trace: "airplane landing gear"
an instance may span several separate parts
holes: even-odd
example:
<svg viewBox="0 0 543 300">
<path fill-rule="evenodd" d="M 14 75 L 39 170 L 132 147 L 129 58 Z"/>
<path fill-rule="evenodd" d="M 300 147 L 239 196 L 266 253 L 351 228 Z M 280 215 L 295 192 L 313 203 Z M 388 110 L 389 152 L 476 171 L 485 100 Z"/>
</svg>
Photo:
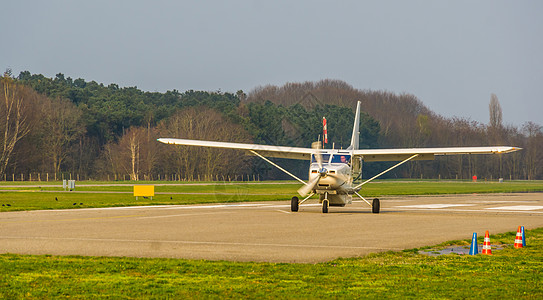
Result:
<svg viewBox="0 0 543 300">
<path fill-rule="evenodd" d="M 328 199 L 324 199 L 322 202 L 322 213 L 328 213 L 329 201 Z"/>
<path fill-rule="evenodd" d="M 380 209 L 380 202 L 378 198 L 374 198 L 372 204 L 372 213 L 376 214 L 379 213 Z"/>
<path fill-rule="evenodd" d="M 295 196 L 293 198 L 292 196 L 291 203 L 291 211 L 293 212 L 297 212 L 299 208 L 299 198 Z"/>
<path fill-rule="evenodd" d="M 323 201 L 322 202 L 322 213 L 328 213 L 329 202 L 328 198 L 328 194 L 329 193 L 325 192 Z"/>
</svg>

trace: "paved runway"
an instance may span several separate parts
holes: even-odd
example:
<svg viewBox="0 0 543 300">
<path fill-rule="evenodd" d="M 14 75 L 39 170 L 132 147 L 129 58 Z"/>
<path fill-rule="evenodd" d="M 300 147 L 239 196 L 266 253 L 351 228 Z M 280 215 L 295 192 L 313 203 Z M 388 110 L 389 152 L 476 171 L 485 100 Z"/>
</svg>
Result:
<svg viewBox="0 0 543 300">
<path fill-rule="evenodd" d="M 387 197 L 381 199 L 381 214 L 372 214 L 366 203 L 356 202 L 343 208 L 330 207 L 330 213 L 322 215 L 320 204 L 308 201 L 297 213 L 291 213 L 289 202 L 267 202 L 181 206 L 162 206 L 15 212 L 0 213 L 0 253 L 109 256 L 168 257 L 196 259 L 245 261 L 292 262 L 312 263 L 331 260 L 340 257 L 357 257 L 373 252 L 405 249 L 432 245 L 453 239 L 470 239 L 474 231 L 481 235 L 488 229 L 491 234 L 516 230 L 519 225 L 529 228 L 543 227 L 543 193 L 497 194 L 412 197 Z"/>
</svg>

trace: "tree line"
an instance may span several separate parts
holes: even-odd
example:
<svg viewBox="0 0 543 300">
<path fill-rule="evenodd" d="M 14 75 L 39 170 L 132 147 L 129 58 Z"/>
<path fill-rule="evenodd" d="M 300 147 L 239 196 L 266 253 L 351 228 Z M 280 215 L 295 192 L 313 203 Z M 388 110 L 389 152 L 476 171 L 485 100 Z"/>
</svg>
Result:
<svg viewBox="0 0 543 300">
<path fill-rule="evenodd" d="M 249 102 L 259 103 L 266 101 L 288 106 L 292 103 L 303 103 L 307 108 L 324 103 L 341 106 L 355 107 L 357 101 L 362 101 L 361 109 L 377 121 L 380 126 L 378 146 L 383 148 L 470 146 L 507 145 L 517 146 L 525 149 L 514 153 L 505 155 L 471 155 L 440 157 L 431 162 L 415 162 L 407 164 L 391 176 L 415 178 L 419 176 L 427 178 L 471 178 L 474 174 L 481 178 L 494 178 L 543 179 L 543 127 L 533 122 L 526 122 L 519 127 L 502 123 L 502 111 L 496 94 L 490 94 L 489 112 L 490 120 L 488 125 L 465 118 L 446 118 L 431 111 L 412 94 L 396 94 L 384 91 L 375 91 L 359 90 L 342 81 L 328 79 L 317 82 L 289 83 L 282 86 L 263 86 L 255 88 L 247 97 Z"/>
<path fill-rule="evenodd" d="M 411 163 L 389 175 L 398 177 L 453 178 L 467 178 L 475 173 L 480 177 L 543 178 L 541 167 L 543 139 L 541 126 L 534 123 L 526 123 L 520 128 L 501 125 L 501 110 L 494 100 L 494 123 L 487 125 L 460 118 L 447 119 L 431 112 L 414 95 L 358 90 L 341 81 L 325 80 L 318 82 L 290 83 L 281 87 L 269 86 L 258 87 L 246 94 L 241 90 L 236 93 L 193 91 L 144 92 L 135 87 L 120 87 L 115 84 L 105 85 L 79 78 L 74 80 L 59 73 L 53 79 L 26 71 L 15 77 L 7 70 L 1 80 L 0 135 L 2 150 L 0 158 L 0 176 L 7 179 L 9 174 L 62 173 L 79 174 L 85 178 L 102 179 L 129 178 L 133 180 L 162 179 L 215 180 L 237 175 L 257 175 L 265 179 L 283 179 L 284 175 L 264 162 L 234 150 L 227 150 L 169 146 L 156 142 L 157 137 L 169 137 L 307 147 L 322 133 L 321 122 L 323 115 L 328 119 L 329 147 L 341 148 L 349 145 L 356 101 L 362 101 L 360 148 L 455 146 L 472 146 L 494 144 L 509 144 L 526 148 L 522 152 L 511 155 L 491 157 L 464 156 L 438 159 L 434 161 Z M 279 163 L 299 176 L 307 177 L 307 162 L 277 159 Z M 368 176 L 385 167 L 387 163 L 369 163 L 363 167 Z"/>
</svg>

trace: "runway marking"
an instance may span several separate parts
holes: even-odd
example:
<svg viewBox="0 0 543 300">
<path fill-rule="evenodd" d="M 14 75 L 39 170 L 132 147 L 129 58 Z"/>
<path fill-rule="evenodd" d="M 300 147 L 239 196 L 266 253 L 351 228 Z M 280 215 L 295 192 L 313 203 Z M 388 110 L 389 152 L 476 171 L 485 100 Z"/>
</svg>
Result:
<svg viewBox="0 0 543 300">
<path fill-rule="evenodd" d="M 0 221 L 0 224 L 10 224 L 25 223 L 29 223 L 50 222 L 57 222 L 78 221 L 90 220 L 111 219 L 132 218 L 142 216 L 142 214 L 138 214 L 136 215 L 117 216 L 101 217 L 92 217 L 82 218 L 60 219 L 54 219 L 34 220 L 30 220 L 8 221 Z"/>
<path fill-rule="evenodd" d="M 89 208 L 67 209 L 45 210 L 41 210 L 31 211 L 34 213 L 39 213 L 60 212 L 73 212 L 90 211 L 111 210 L 126 210 L 135 209 L 164 208 L 170 207 L 173 205 L 152 205 L 148 206 L 135 206 L 113 207 L 109 207 Z"/>
<path fill-rule="evenodd" d="M 32 211 L 38 213 L 61 212 L 79 212 L 83 211 L 122 210 L 127 210 L 150 209 L 185 209 L 220 208 L 226 208 L 247 207 L 256 206 L 254 207 L 272 205 L 274 204 L 221 204 L 217 205 L 159 205 L 137 206 L 111 207 L 93 208 L 66 209 L 48 210 L 44 210 Z"/>
<path fill-rule="evenodd" d="M 417 200 L 407 199 L 382 199 L 379 201 L 386 202 L 410 202 L 415 201 Z M 367 203 L 362 200 L 352 200 L 353 203 Z"/>
<path fill-rule="evenodd" d="M 540 202 L 537 200 L 511 200 L 483 200 L 481 201 L 477 201 L 477 203 L 527 203 Z"/>
<path fill-rule="evenodd" d="M 418 205 L 398 206 L 394 207 L 397 208 L 410 208 L 429 209 L 437 209 L 453 207 L 469 206 L 473 206 L 476 204 L 427 204 L 423 205 Z"/>
<path fill-rule="evenodd" d="M 222 212 L 218 212 L 200 213 L 195 213 L 181 214 L 171 215 L 153 216 L 141 217 L 137 219 L 155 219 L 159 218 L 178 217 L 196 216 L 207 215 L 222 214 L 226 214 L 230 212 L 220 211 Z"/>
<path fill-rule="evenodd" d="M 518 205 L 516 206 L 507 206 L 497 207 L 487 208 L 485 209 L 492 210 L 506 210 L 525 211 L 529 211 L 543 209 L 543 206 L 532 206 L 522 205 Z"/>
<path fill-rule="evenodd" d="M 253 243 L 231 242 L 196 241 L 186 241 L 164 240 L 146 240 L 114 239 L 86 238 L 66 238 L 44 237 L 24 237 L 4 236 L 0 236 L 0 239 L 10 239 L 14 240 L 17 239 L 28 240 L 75 241 L 109 242 L 134 243 L 163 243 L 178 244 L 201 245 L 215 245 L 238 246 L 272 247 L 280 247 L 311 248 L 338 249 L 359 249 L 382 250 L 391 250 L 398 251 L 403 250 L 403 248 L 385 247 L 355 246 L 316 245 L 302 244 L 287 244 L 265 243 Z"/>
<path fill-rule="evenodd" d="M 270 204 L 220 204 L 216 205 L 173 205 L 168 207 L 164 207 L 164 209 L 200 209 L 219 208 L 228 208 L 249 207 L 254 207 L 267 206 Z"/>
<path fill-rule="evenodd" d="M 521 213 L 533 215 L 534 214 L 543 214 L 543 211 L 510 210 L 499 210 L 489 211 L 488 208 L 484 208 L 486 209 L 444 209 L 434 210 L 432 211 L 439 212 L 459 212 L 480 213 L 485 213 L 487 214 L 492 212 L 493 213 L 517 213 L 517 214 Z M 411 211 L 423 211 L 426 209 L 414 208 L 402 208 L 402 210 Z M 381 211 L 387 211 L 385 210 L 381 209 L 383 210 Z"/>
<path fill-rule="evenodd" d="M 184 206 L 177 206 L 167 207 L 163 209 L 199 209 L 216 208 L 229 209 L 234 208 L 232 209 L 239 208 L 286 208 L 290 207 L 290 204 L 274 204 L 259 203 L 255 204 L 233 204 L 211 205 L 206 205 Z M 319 206 L 322 204 L 303 204 L 303 206 Z"/>
</svg>

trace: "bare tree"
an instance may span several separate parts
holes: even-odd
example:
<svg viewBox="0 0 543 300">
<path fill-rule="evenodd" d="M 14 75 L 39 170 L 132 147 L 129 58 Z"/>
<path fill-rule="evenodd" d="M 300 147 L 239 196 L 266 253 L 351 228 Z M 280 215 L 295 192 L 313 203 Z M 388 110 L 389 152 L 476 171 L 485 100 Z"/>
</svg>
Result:
<svg viewBox="0 0 543 300">
<path fill-rule="evenodd" d="M 167 146 L 159 153 L 163 154 L 161 158 L 164 169 L 168 169 L 188 178 L 202 175 L 208 178 L 219 173 L 224 174 L 237 174 L 242 173 L 247 166 L 244 154 L 234 150 L 179 146 Z M 159 131 L 163 137 L 171 137 L 234 142 L 250 142 L 249 134 L 239 125 L 231 122 L 226 119 L 218 112 L 212 109 L 205 107 L 196 107 L 181 110 L 176 113 L 166 121 L 159 124 Z"/>
<path fill-rule="evenodd" d="M 58 98 L 58 99 L 46 101 L 43 107 L 42 127 L 43 135 L 44 150 L 48 158 L 52 163 L 54 172 L 60 172 L 62 164 L 69 154 L 70 149 L 79 139 L 85 132 L 84 126 L 82 122 L 82 113 L 71 101 Z"/>
<path fill-rule="evenodd" d="M 525 171 L 527 179 L 532 180 L 536 178 L 541 171 L 543 163 L 543 127 L 532 122 L 528 122 L 524 124 L 522 129 L 527 139 L 526 144 L 524 151 L 525 165 Z"/>
<path fill-rule="evenodd" d="M 1 80 L 2 91 L 0 109 L 0 130 L 1 134 L 0 139 L 1 144 L 0 161 L 0 175 L 4 174 L 17 143 L 25 136 L 29 133 L 30 129 L 27 119 L 27 104 L 22 90 L 23 88 L 10 77 L 8 72 L 6 72 Z"/>
<path fill-rule="evenodd" d="M 489 105 L 490 123 L 490 127 L 495 128 L 497 129 L 502 127 L 502 109 L 497 96 L 496 95 L 492 93 L 491 95 L 491 99 Z"/>
<path fill-rule="evenodd" d="M 154 166 L 154 158 L 155 152 L 154 144 L 156 144 L 155 133 L 152 128 L 136 127 L 130 127 L 124 134 L 117 143 L 111 142 L 104 147 L 104 155 L 109 164 L 109 170 L 114 174 L 128 174 L 131 180 L 138 181 L 136 180 L 145 179 L 141 177 L 149 176 Z"/>
</svg>

